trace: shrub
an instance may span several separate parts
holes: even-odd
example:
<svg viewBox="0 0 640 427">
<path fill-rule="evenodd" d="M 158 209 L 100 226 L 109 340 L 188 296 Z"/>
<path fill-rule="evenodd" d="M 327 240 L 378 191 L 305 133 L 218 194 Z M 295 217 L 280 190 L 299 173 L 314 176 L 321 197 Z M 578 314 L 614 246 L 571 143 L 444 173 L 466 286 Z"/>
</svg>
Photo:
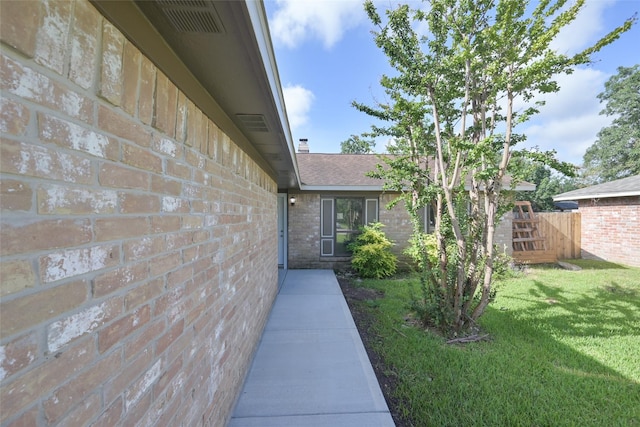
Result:
<svg viewBox="0 0 640 427">
<path fill-rule="evenodd" d="M 373 223 L 363 227 L 363 231 L 358 236 L 348 247 L 352 252 L 352 257 L 351 264 L 355 271 L 361 276 L 365 278 L 374 278 L 378 279 L 391 276 L 396 273 L 397 265 L 397 257 L 389 251 L 393 244 L 386 236 L 382 230 L 383 224 L 379 223 Z"/>
</svg>

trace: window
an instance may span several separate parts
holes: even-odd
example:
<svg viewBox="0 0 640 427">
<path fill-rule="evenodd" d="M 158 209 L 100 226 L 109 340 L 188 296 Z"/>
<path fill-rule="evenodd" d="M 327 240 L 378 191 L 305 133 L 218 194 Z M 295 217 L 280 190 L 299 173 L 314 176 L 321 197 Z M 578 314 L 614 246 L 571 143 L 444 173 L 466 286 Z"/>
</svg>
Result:
<svg viewBox="0 0 640 427">
<path fill-rule="evenodd" d="M 435 217 L 433 208 L 434 207 L 430 204 L 424 207 L 419 210 L 419 214 L 423 221 L 423 232 L 430 234 L 434 232 L 435 228 Z"/>
<path fill-rule="evenodd" d="M 378 217 L 378 199 L 371 199 L 348 197 L 337 197 L 335 198 L 325 198 L 321 199 L 321 256 L 346 256 L 350 255 L 347 247 L 355 238 L 361 227 L 366 224 L 377 221 Z"/>
</svg>

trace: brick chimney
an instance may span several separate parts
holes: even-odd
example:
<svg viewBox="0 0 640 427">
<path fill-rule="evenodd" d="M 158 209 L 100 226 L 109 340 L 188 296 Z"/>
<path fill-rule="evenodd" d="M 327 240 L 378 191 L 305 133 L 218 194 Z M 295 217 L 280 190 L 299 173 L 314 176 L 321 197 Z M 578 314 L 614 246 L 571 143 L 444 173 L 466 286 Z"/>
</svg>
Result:
<svg viewBox="0 0 640 427">
<path fill-rule="evenodd" d="M 304 138 L 306 139 L 299 139 L 299 142 L 298 153 L 309 153 L 309 150 L 308 139 Z"/>
</svg>

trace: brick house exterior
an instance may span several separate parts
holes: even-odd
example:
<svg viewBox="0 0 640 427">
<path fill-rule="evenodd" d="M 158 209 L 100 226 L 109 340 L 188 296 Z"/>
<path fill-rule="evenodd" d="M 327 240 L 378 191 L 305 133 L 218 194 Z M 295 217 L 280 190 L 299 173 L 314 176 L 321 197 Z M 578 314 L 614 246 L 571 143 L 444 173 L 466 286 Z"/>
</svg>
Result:
<svg viewBox="0 0 640 427">
<path fill-rule="evenodd" d="M 640 266 L 640 175 L 630 177 L 572 191 L 555 196 L 554 201 L 574 200 L 578 202 L 578 211 L 581 217 L 581 257 L 587 259 L 600 259 L 632 266 Z"/>
<path fill-rule="evenodd" d="M 324 254 L 321 244 L 323 240 L 321 220 L 322 201 L 343 198 L 355 198 L 374 202 L 369 206 L 375 206 L 376 212 L 373 216 L 385 226 L 384 231 L 388 238 L 395 243 L 392 250 L 403 263 L 409 261 L 403 253 L 412 234 L 412 225 L 403 203 L 399 203 L 390 210 L 385 207 L 398 196 L 394 193 L 383 191 L 381 181 L 366 176 L 366 172 L 374 170 L 379 161 L 377 155 L 329 154 L 298 152 L 297 157 L 301 182 L 300 190 L 289 189 L 289 195 L 296 198 L 295 205 L 289 208 L 288 240 L 289 268 L 344 268 L 350 264 L 350 256 L 333 256 Z M 499 249 L 512 254 L 512 214 L 507 212 L 497 226 L 494 238 Z M 518 190 L 531 190 L 536 187 L 528 183 L 523 183 L 518 186 Z"/>
<path fill-rule="evenodd" d="M 276 251 L 277 193 L 295 181 L 295 161 L 281 94 L 273 60 L 262 2 L 207 3 L 207 11 L 223 22 L 225 38 L 211 36 L 210 52 L 189 57 L 188 41 L 160 24 L 158 3 L 44 0 L 1 2 L 1 113 L 0 192 L 2 213 L 0 243 L 0 426 L 226 425 L 279 286 Z M 255 107 L 271 132 L 253 132 L 242 127 L 243 101 Z M 184 58 L 176 58 L 167 45 L 184 41 Z M 216 69 L 208 73 L 208 64 L 194 64 L 194 58 L 214 61 Z M 236 100 L 221 91 L 243 86 Z M 268 159 L 266 151 L 283 153 L 279 159 Z M 236 70 L 253 70 L 246 76 Z M 224 51 L 224 62 L 215 56 Z"/>
</svg>

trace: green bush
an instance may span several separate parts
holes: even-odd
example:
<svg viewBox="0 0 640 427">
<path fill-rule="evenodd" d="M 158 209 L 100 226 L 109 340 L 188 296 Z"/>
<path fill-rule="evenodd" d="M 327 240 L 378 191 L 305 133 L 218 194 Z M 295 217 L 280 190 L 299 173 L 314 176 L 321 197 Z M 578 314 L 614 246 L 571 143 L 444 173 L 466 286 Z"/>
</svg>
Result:
<svg viewBox="0 0 640 427">
<path fill-rule="evenodd" d="M 383 224 L 379 223 L 373 223 L 363 227 L 363 231 L 358 236 L 353 243 L 349 244 L 348 248 L 352 251 L 352 258 L 351 263 L 353 268 L 361 277 L 381 279 L 382 278 L 392 276 L 397 271 L 397 257 L 389 251 L 393 244 L 386 236 L 382 230 Z"/>
<path fill-rule="evenodd" d="M 422 271 L 426 267 L 421 253 L 418 238 L 415 234 L 409 239 L 409 245 L 404 249 L 404 254 L 410 257 Z M 427 254 L 431 265 L 436 265 L 438 256 L 436 238 L 434 234 L 420 233 L 422 234 L 418 237 L 422 239 L 427 250 Z"/>
</svg>

